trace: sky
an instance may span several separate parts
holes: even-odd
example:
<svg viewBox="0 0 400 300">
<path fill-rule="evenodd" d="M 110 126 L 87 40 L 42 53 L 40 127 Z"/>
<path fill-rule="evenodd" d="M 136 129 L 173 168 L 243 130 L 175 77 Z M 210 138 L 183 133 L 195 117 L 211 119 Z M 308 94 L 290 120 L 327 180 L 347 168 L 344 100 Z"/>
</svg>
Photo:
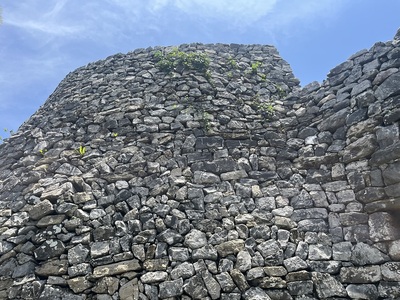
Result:
<svg viewBox="0 0 400 300">
<path fill-rule="evenodd" d="M 330 70 L 358 51 L 372 47 L 375 42 L 391 40 L 400 26 L 400 0 L 183 0 L 0 0 L 2 22 L 0 29 L 0 136 L 5 137 L 9 134 L 4 129 L 16 131 L 45 101 L 67 74 L 79 67 L 117 53 L 126 53 L 135 49 L 153 46 L 168 46 L 194 42 L 214 43 L 267 44 L 276 46 L 280 54 L 291 66 L 295 75 L 303 86 L 313 81 L 322 82 Z"/>
</svg>

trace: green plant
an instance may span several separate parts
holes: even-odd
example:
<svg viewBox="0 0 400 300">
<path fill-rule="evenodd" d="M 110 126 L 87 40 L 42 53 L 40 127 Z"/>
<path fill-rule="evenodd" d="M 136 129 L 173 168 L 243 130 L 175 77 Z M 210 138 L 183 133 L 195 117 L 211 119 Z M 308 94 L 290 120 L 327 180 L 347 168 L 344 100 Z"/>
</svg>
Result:
<svg viewBox="0 0 400 300">
<path fill-rule="evenodd" d="M 234 61 L 234 59 L 230 57 L 228 60 L 228 62 L 231 68 L 234 69 L 238 68 L 238 64 L 237 63 L 235 59 Z"/>
<path fill-rule="evenodd" d="M 208 69 L 210 62 L 209 57 L 205 54 L 196 52 L 186 53 L 181 51 L 177 48 L 173 48 L 170 52 L 165 54 L 159 50 L 153 55 L 157 62 L 156 65 L 161 70 L 165 72 L 170 72 L 174 70 L 179 67 L 185 69 L 194 69 L 205 73 Z"/>
<path fill-rule="evenodd" d="M 259 111 L 260 109 L 263 113 L 268 115 L 269 116 L 273 116 L 275 110 L 273 104 L 269 102 L 260 102 L 258 105 Z"/>
<path fill-rule="evenodd" d="M 39 152 L 43 157 L 48 150 L 46 149 L 40 149 Z"/>
<path fill-rule="evenodd" d="M 258 93 L 254 98 L 252 102 L 252 107 L 268 118 L 274 116 L 275 112 L 275 110 L 273 104 L 269 101 L 264 101 L 260 100 Z"/>
<path fill-rule="evenodd" d="M 285 90 L 279 85 L 276 84 L 275 87 L 277 91 L 278 95 L 280 98 L 284 98 L 287 94 Z"/>
<path fill-rule="evenodd" d="M 266 81 L 266 74 L 259 74 L 262 80 L 265 81 Z"/>
<path fill-rule="evenodd" d="M 205 76 L 208 81 L 212 80 L 211 79 L 211 72 L 212 71 L 208 70 L 205 72 Z"/>
<path fill-rule="evenodd" d="M 251 64 L 251 73 L 253 74 L 257 74 L 258 72 L 258 68 L 263 64 L 260 62 L 255 62 Z"/>
<path fill-rule="evenodd" d="M 85 147 L 81 145 L 78 149 L 75 150 L 82 156 L 84 156 L 86 152 L 86 147 Z"/>
<path fill-rule="evenodd" d="M 210 121 L 211 115 L 208 113 L 204 111 L 202 113 L 202 119 L 205 131 L 208 132 L 211 130 L 211 126 Z"/>
<path fill-rule="evenodd" d="M 110 135 L 113 135 L 111 136 L 115 138 L 118 137 L 119 134 L 115 132 L 114 132 Z"/>
</svg>

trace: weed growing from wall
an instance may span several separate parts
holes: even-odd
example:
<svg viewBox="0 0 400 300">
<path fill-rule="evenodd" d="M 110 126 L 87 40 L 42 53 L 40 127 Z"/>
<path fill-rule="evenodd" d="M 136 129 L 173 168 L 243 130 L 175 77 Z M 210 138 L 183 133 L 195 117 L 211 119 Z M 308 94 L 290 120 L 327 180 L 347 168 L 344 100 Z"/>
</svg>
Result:
<svg viewBox="0 0 400 300">
<path fill-rule="evenodd" d="M 156 65 L 161 70 L 168 73 L 179 68 L 188 70 L 190 69 L 197 70 L 201 72 L 206 73 L 208 69 L 210 63 L 210 59 L 206 54 L 195 52 L 188 53 L 181 51 L 177 48 L 173 48 L 172 51 L 165 54 L 161 51 L 158 51 L 153 55 L 157 62 Z"/>
<path fill-rule="evenodd" d="M 81 146 L 77 149 L 75 150 L 83 157 L 85 155 L 86 151 L 86 147 L 82 146 Z"/>
<path fill-rule="evenodd" d="M 255 62 L 251 64 L 251 74 L 256 75 L 258 72 L 258 68 L 261 67 L 262 63 L 260 62 Z"/>
</svg>

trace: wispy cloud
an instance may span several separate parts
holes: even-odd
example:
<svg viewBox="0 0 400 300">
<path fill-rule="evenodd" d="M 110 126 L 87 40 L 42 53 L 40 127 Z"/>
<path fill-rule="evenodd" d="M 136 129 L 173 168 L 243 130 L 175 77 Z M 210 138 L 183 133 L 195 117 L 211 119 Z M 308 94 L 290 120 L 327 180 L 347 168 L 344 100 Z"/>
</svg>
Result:
<svg viewBox="0 0 400 300">
<path fill-rule="evenodd" d="M 63 0 L 62 1 L 58 1 L 53 5 L 48 5 L 40 7 L 28 2 L 32 2 L 30 1 L 13 3 L 12 9 L 8 10 L 4 19 L 5 25 L 13 26 L 34 36 L 43 35 L 47 35 L 53 37 L 60 37 L 71 36 L 82 30 L 82 26 L 78 25 L 72 21 L 68 15 L 71 14 L 65 8 L 67 1 Z"/>
</svg>

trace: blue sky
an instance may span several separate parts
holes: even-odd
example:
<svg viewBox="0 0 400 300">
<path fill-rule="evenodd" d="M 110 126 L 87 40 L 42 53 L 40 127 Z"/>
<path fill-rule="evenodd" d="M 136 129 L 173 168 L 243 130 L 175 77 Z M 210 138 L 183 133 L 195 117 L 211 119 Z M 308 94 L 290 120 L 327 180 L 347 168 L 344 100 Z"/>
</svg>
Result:
<svg viewBox="0 0 400 300">
<path fill-rule="evenodd" d="M 54 90 L 60 81 L 70 72 L 81 66 L 117 53 L 125 53 L 138 48 L 160 45 L 164 46 L 195 42 L 214 43 L 271 44 L 277 47 L 282 57 L 290 63 L 295 75 L 304 85 L 315 80 L 321 82 L 331 69 L 359 50 L 371 47 L 375 42 L 391 40 L 400 26 L 400 0 L 184 0 L 0 0 L 3 22 L 0 26 L 0 136 L 7 136 L 2 128 L 15 130 L 32 115 Z"/>
</svg>

